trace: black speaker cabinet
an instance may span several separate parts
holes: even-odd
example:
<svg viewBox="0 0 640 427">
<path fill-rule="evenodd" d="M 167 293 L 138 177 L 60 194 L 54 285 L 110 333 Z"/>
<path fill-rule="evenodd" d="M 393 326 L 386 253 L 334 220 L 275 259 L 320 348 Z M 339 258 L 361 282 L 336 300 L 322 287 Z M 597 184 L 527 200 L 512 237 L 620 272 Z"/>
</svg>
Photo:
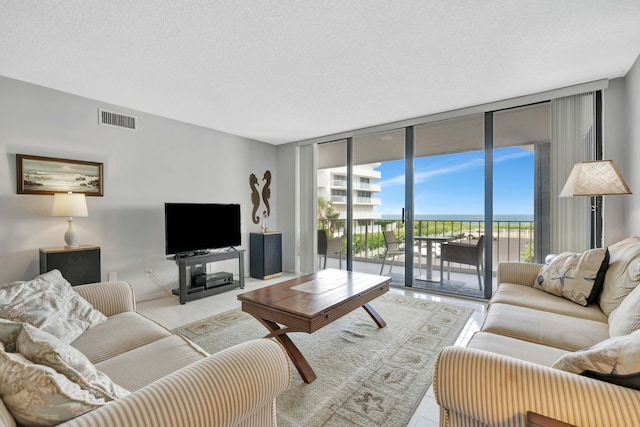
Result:
<svg viewBox="0 0 640 427">
<path fill-rule="evenodd" d="M 279 232 L 270 232 L 266 233 L 250 233 L 250 277 L 266 280 L 282 275 L 282 234 Z"/>
<path fill-rule="evenodd" d="M 44 248 L 40 249 L 40 274 L 56 269 L 61 272 L 63 277 L 72 285 L 77 285 L 97 282 L 101 282 L 100 247 L 94 246 L 81 246 L 77 248 L 66 248 L 62 247 Z"/>
</svg>

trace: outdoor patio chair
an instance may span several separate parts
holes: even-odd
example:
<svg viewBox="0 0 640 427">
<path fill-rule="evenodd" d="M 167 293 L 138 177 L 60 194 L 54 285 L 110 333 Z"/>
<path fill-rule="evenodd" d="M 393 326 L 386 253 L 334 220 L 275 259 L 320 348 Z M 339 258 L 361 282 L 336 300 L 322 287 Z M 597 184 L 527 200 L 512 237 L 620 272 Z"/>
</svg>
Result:
<svg viewBox="0 0 640 427">
<path fill-rule="evenodd" d="M 380 271 L 380 275 L 382 275 L 383 269 L 388 256 L 392 256 L 389 271 L 390 274 L 396 256 L 404 255 L 404 250 L 401 246 L 402 242 L 397 240 L 393 231 L 384 231 L 383 234 L 385 242 L 385 251 L 383 256 L 383 260 Z"/>
<path fill-rule="evenodd" d="M 320 266 L 321 258 L 323 255 L 324 257 L 323 269 L 326 269 L 327 255 L 332 255 L 339 254 L 339 269 L 341 269 L 342 259 L 343 243 L 341 237 L 333 238 L 329 239 L 326 230 L 317 230 L 318 248 L 318 266 Z"/>
<path fill-rule="evenodd" d="M 441 253 L 440 266 L 440 283 L 442 286 L 443 280 L 443 270 L 444 262 L 447 261 L 447 280 L 450 280 L 450 266 L 451 262 L 476 266 L 479 288 L 481 290 L 483 289 L 481 272 L 483 268 L 483 255 L 484 247 L 483 243 L 484 237 L 482 234 L 475 244 L 471 244 L 456 242 L 446 242 L 442 243 L 440 249 Z"/>
</svg>

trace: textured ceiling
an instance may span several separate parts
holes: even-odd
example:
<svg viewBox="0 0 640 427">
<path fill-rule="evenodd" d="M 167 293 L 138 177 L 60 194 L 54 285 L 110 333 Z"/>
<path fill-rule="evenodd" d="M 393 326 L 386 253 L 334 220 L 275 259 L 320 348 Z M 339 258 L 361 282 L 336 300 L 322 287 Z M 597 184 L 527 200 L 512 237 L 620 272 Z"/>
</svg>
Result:
<svg viewBox="0 0 640 427">
<path fill-rule="evenodd" d="M 531 0 L 460 1 L 358 0 L 273 0 L 269 1 L 207 0 L 114 0 L 107 2 L 92 0 L 43 1 L 39 0 L 0 0 L 0 75 L 131 108 L 275 144 L 311 138 L 602 79 L 624 76 L 640 53 L 640 0 Z"/>
</svg>

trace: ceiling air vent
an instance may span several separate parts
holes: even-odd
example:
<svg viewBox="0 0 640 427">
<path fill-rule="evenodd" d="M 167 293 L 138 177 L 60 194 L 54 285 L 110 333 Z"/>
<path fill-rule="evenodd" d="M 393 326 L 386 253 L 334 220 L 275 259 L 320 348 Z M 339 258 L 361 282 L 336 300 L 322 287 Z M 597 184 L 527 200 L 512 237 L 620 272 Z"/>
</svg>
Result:
<svg viewBox="0 0 640 427">
<path fill-rule="evenodd" d="M 99 109 L 99 123 L 102 125 L 111 126 L 135 130 L 137 129 L 137 118 L 134 116 L 129 116 L 119 113 L 102 109 Z"/>
</svg>

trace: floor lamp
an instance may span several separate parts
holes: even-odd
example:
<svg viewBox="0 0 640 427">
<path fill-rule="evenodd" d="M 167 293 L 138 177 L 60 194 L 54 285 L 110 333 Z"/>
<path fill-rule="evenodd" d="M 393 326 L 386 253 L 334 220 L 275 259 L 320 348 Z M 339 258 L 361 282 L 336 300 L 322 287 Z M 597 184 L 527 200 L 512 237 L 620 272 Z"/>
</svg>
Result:
<svg viewBox="0 0 640 427">
<path fill-rule="evenodd" d="M 591 248 L 602 247 L 602 196 L 606 195 L 625 194 L 632 194 L 628 186 L 613 162 L 610 160 L 599 160 L 597 161 L 588 161 L 575 164 L 559 197 L 590 196 L 591 200 L 592 225 L 591 230 Z"/>
</svg>

